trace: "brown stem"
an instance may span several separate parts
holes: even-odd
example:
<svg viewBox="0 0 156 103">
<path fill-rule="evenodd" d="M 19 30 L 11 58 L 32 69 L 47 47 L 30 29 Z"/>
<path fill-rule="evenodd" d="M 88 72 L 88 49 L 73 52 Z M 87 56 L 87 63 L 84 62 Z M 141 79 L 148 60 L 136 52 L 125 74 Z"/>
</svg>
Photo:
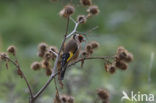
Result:
<svg viewBox="0 0 156 103">
<path fill-rule="evenodd" d="M 107 61 L 108 61 L 109 58 L 114 58 L 114 56 L 107 56 L 99 57 L 101 56 L 96 56 L 94 57 L 87 57 L 81 58 L 74 62 L 68 65 L 68 67 L 69 67 L 76 64 L 76 63 L 80 62 L 84 60 L 97 59 L 101 59 Z"/>
<path fill-rule="evenodd" d="M 18 70 L 19 68 L 22 73 L 23 78 L 25 81 L 27 85 L 30 95 L 30 99 L 34 98 L 33 97 L 33 94 L 29 83 L 25 75 L 22 71 L 18 63 L 17 58 L 15 63 L 12 59 L 8 58 L 10 57 L 5 57 L 6 59 L 15 65 Z"/>
<path fill-rule="evenodd" d="M 33 99 L 34 102 L 42 93 L 48 86 L 51 82 L 53 79 L 58 73 L 56 73 L 58 60 L 59 60 L 61 51 L 62 51 L 64 44 L 67 38 L 66 39 L 67 32 L 68 34 L 69 22 L 69 17 L 67 20 L 67 23 L 65 35 L 64 39 L 61 45 L 61 47 L 59 51 L 58 56 L 56 58 L 54 66 L 52 73 L 52 74 L 49 79 L 46 83 L 36 94 Z"/>
</svg>

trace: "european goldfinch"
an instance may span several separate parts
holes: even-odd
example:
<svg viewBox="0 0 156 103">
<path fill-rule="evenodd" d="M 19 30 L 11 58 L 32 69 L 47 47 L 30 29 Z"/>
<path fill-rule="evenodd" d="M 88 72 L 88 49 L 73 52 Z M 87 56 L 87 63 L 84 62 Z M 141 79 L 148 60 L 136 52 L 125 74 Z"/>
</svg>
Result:
<svg viewBox="0 0 156 103">
<path fill-rule="evenodd" d="M 85 41 L 83 36 L 79 34 L 74 34 L 76 35 L 73 35 L 67 43 L 65 43 L 63 51 L 62 59 L 61 64 L 61 72 L 60 79 L 63 80 L 64 79 L 64 75 L 66 70 L 66 68 L 69 62 L 74 62 L 79 56 L 79 55 L 81 48 L 81 43 Z"/>
</svg>

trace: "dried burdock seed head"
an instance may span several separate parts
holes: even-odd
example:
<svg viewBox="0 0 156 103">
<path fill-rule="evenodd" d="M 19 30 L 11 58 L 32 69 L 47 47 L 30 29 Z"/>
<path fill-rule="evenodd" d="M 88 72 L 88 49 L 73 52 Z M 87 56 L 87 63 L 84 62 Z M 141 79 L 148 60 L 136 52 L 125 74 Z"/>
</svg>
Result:
<svg viewBox="0 0 156 103">
<path fill-rule="evenodd" d="M 7 53 L 0 53 L 0 59 L 6 61 L 8 56 Z"/>
<path fill-rule="evenodd" d="M 84 57 L 88 56 L 88 54 L 85 50 L 81 52 L 81 55 Z"/>
<path fill-rule="evenodd" d="M 116 70 L 116 67 L 114 65 L 110 65 L 108 69 L 108 71 L 112 74 L 114 74 Z"/>
<path fill-rule="evenodd" d="M 123 60 L 128 63 L 132 61 L 133 61 L 133 54 L 129 53 L 128 53 L 126 58 Z"/>
<path fill-rule="evenodd" d="M 105 89 L 98 89 L 97 91 L 97 95 L 98 95 L 100 99 L 105 100 L 109 100 L 109 96 L 110 96 L 108 91 Z"/>
<path fill-rule="evenodd" d="M 60 16 L 62 16 L 66 18 L 73 14 L 75 11 L 75 10 L 74 6 L 70 5 L 66 5 L 60 12 L 60 14 L 59 12 Z"/>
<path fill-rule="evenodd" d="M 127 62 L 131 62 L 133 59 L 133 55 L 127 51 L 124 47 L 121 46 L 119 47 L 118 48 L 116 56 L 116 60 L 118 61 L 122 61 L 120 60 Z"/>
<path fill-rule="evenodd" d="M 43 52 L 39 51 L 37 55 L 40 57 L 43 57 L 45 53 L 46 52 Z"/>
<path fill-rule="evenodd" d="M 74 103 L 74 97 L 70 96 L 68 98 L 68 103 Z"/>
<path fill-rule="evenodd" d="M 96 41 L 92 41 L 91 43 L 92 49 L 95 49 L 99 47 L 99 43 Z"/>
<path fill-rule="evenodd" d="M 78 22 L 83 24 L 86 23 L 87 19 L 85 15 L 78 15 L 77 19 L 77 23 Z"/>
<path fill-rule="evenodd" d="M 63 103 L 66 103 L 68 100 L 68 96 L 66 95 L 61 95 L 61 99 Z"/>
<path fill-rule="evenodd" d="M 92 48 L 91 44 L 89 42 L 86 46 L 86 51 L 89 52 Z"/>
<path fill-rule="evenodd" d="M 55 95 L 54 103 L 61 103 L 61 101 L 58 93 L 56 91 L 56 97 Z"/>
<path fill-rule="evenodd" d="M 98 6 L 94 5 L 90 6 L 87 10 L 88 13 L 92 15 L 97 15 L 99 13 L 99 9 Z"/>
<path fill-rule="evenodd" d="M 49 69 L 50 67 L 50 62 L 47 60 L 43 60 L 42 63 L 42 68 Z"/>
<path fill-rule="evenodd" d="M 91 49 L 89 52 L 90 55 L 93 54 L 94 51 Z"/>
<path fill-rule="evenodd" d="M 57 47 L 53 46 L 50 46 L 49 49 L 57 53 L 58 53 L 58 51 Z"/>
<path fill-rule="evenodd" d="M 14 46 L 9 46 L 7 50 L 7 52 L 12 54 L 15 55 L 16 53 L 16 47 Z"/>
<path fill-rule="evenodd" d="M 52 72 L 50 68 L 48 69 L 46 69 L 46 75 L 49 76 L 53 73 Z"/>
<path fill-rule="evenodd" d="M 92 5 L 92 1 L 90 0 L 80 0 L 80 3 L 85 6 L 89 6 Z"/>
<path fill-rule="evenodd" d="M 45 53 L 47 50 L 48 45 L 45 43 L 40 43 L 38 46 L 38 51 L 39 49 L 38 54 L 38 56 L 41 57 L 43 57 Z"/>
<path fill-rule="evenodd" d="M 46 60 L 50 60 L 52 56 L 51 55 L 49 52 L 46 52 L 44 56 L 44 57 Z"/>
<path fill-rule="evenodd" d="M 116 61 L 115 65 L 117 65 L 115 66 L 122 70 L 127 70 L 128 66 L 125 62 L 121 61 Z"/>
<path fill-rule="evenodd" d="M 48 46 L 46 43 L 41 43 L 38 45 L 39 51 L 46 51 Z"/>
<path fill-rule="evenodd" d="M 41 66 L 40 62 L 35 61 L 35 63 L 34 61 L 31 65 L 31 68 L 34 70 L 38 70 L 42 67 Z"/>
</svg>

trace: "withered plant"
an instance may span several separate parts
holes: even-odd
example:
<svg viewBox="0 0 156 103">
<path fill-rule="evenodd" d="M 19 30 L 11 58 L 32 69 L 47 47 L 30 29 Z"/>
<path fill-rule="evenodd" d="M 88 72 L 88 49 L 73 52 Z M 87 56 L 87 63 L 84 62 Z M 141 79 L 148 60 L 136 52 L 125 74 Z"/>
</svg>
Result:
<svg viewBox="0 0 156 103">
<path fill-rule="evenodd" d="M 43 59 L 40 61 L 34 61 L 31 65 L 32 70 L 37 71 L 44 68 L 46 75 L 50 77 L 47 81 L 41 88 L 37 93 L 33 93 L 33 88 L 32 90 L 31 85 L 27 79 L 27 77 L 22 70 L 22 66 L 20 65 L 16 55 L 17 54 L 16 47 L 14 46 L 9 46 L 7 50 L 7 52 L 1 52 L 0 55 L 0 60 L 4 61 L 6 65 L 6 68 L 10 68 L 8 66 L 8 62 L 10 62 L 15 65 L 17 69 L 17 73 L 26 83 L 26 85 L 29 91 L 29 103 L 35 103 L 35 102 L 40 95 L 45 91 L 48 86 L 52 81 L 55 83 L 56 91 L 56 95 L 54 99 L 54 103 L 74 103 L 74 99 L 72 96 L 64 95 L 60 95 L 58 89 L 56 82 L 60 82 L 59 83 L 63 89 L 63 83 L 59 79 L 56 79 L 56 75 L 58 78 L 61 71 L 58 69 L 61 63 L 61 58 L 63 50 L 63 47 L 65 43 L 69 38 L 75 34 L 79 33 L 81 33 L 77 31 L 78 26 L 81 24 L 85 24 L 89 18 L 90 18 L 96 15 L 100 12 L 98 6 L 94 5 L 91 0 L 80 0 L 80 5 L 87 7 L 86 14 L 81 14 L 77 16 L 76 20 L 73 19 L 72 16 L 76 9 L 75 9 L 74 5 L 70 4 L 65 5 L 63 9 L 59 12 L 60 16 L 64 17 L 67 21 L 65 35 L 64 33 L 64 38 L 62 41 L 60 48 L 55 47 L 57 46 L 52 46 L 45 43 L 40 43 L 38 46 L 38 56 Z M 129 52 L 123 47 L 122 46 L 118 47 L 116 54 L 115 54 L 111 56 L 92 56 L 92 55 L 96 49 L 100 47 L 100 44 L 96 41 L 88 41 L 84 49 L 82 49 L 80 55 L 77 60 L 68 64 L 67 68 L 71 67 L 80 62 L 82 68 L 86 60 L 90 60 L 92 59 L 96 60 L 99 59 L 103 61 L 104 61 L 105 65 L 104 64 L 106 72 L 108 72 L 112 74 L 117 70 L 126 70 L 128 67 L 128 63 L 130 63 L 133 59 L 133 55 Z M 109 101 L 109 95 L 110 95 L 107 90 L 103 89 L 97 89 L 97 94 L 100 100 L 104 103 L 108 103 Z M 70 21 L 74 22 L 75 25 L 73 29 L 70 33 L 68 33 L 69 23 Z M 88 36 L 87 33 L 83 33 L 82 35 Z M 11 55 L 15 58 L 11 58 L 10 56 Z M 54 1 L 58 1 L 56 0 L 51 0 Z"/>
</svg>

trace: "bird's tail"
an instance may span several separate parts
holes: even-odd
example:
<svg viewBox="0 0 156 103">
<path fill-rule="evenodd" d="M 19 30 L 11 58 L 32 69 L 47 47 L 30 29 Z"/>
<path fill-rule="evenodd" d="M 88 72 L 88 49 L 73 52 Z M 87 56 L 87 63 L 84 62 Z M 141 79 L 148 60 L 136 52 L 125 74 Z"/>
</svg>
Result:
<svg viewBox="0 0 156 103">
<path fill-rule="evenodd" d="M 65 75 L 66 69 L 66 67 L 63 67 L 61 72 L 60 79 L 63 80 Z"/>
</svg>

